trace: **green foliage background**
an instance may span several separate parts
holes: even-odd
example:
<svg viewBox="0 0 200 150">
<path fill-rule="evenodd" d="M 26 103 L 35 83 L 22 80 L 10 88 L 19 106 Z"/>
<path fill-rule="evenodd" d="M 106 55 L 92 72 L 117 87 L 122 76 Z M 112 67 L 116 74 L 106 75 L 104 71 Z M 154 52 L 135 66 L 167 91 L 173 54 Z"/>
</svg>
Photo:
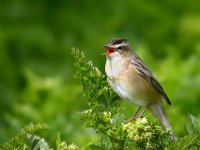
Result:
<svg viewBox="0 0 200 150">
<path fill-rule="evenodd" d="M 77 47 L 83 50 L 88 59 L 91 59 L 96 66 L 103 72 L 105 60 L 100 54 L 104 52 L 103 45 L 114 37 L 120 37 L 127 38 L 133 46 L 133 48 L 152 70 L 161 83 L 162 83 L 172 102 L 172 106 L 165 107 L 171 123 L 177 135 L 184 135 L 185 131 L 183 127 L 186 122 L 188 113 L 200 117 L 199 107 L 200 103 L 200 30 L 200 3 L 196 0 L 192 1 L 184 0 L 148 1 L 142 0 L 112 1 L 94 1 L 90 0 L 80 1 L 65 0 L 53 1 L 42 0 L 28 1 L 23 0 L 19 1 L 11 0 L 0 2 L 0 114 L 0 143 L 3 143 L 15 135 L 20 128 L 31 122 L 46 122 L 52 131 L 47 133 L 43 132 L 46 139 L 54 144 L 58 132 L 60 132 L 61 137 L 70 143 L 72 142 L 80 146 L 99 139 L 94 130 L 85 128 L 78 113 L 88 107 L 81 94 L 82 90 L 80 84 L 73 78 L 74 72 L 73 59 L 70 53 L 72 47 Z M 122 102 L 127 119 L 134 112 L 135 107 L 127 102 Z"/>
</svg>

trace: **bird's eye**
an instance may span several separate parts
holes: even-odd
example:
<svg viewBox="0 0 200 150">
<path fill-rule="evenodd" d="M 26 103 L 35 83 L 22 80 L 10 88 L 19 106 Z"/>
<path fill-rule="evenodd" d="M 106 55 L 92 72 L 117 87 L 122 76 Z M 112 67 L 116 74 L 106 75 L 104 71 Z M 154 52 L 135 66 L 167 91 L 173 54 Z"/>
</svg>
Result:
<svg viewBox="0 0 200 150">
<path fill-rule="evenodd" d="M 123 49 L 122 45 L 121 47 L 120 45 L 117 49 L 120 51 Z"/>
</svg>

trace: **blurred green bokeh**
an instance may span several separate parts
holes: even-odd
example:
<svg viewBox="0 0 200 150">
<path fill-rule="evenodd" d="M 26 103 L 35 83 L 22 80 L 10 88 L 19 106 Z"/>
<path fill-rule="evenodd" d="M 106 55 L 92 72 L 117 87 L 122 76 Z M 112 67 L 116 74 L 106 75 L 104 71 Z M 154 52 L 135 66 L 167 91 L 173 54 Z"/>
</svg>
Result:
<svg viewBox="0 0 200 150">
<path fill-rule="evenodd" d="M 200 6 L 199 1 L 178 0 L 156 1 L 133 0 L 123 1 L 108 1 L 104 0 L 100 1 L 87 0 L 83 1 L 61 0 L 56 2 L 44 0 L 27 1 L 23 0 L 20 1 L 11 0 L 0 2 L 0 114 L 0 144 L 11 138 L 21 127 L 30 122 L 45 122 L 50 126 L 51 131 L 46 138 L 54 143 L 58 132 L 60 132 L 63 139 L 81 146 L 98 138 L 94 130 L 85 128 L 79 117 L 78 112 L 87 107 L 86 103 L 81 96 L 81 88 L 78 82 L 73 79 L 74 70 L 72 57 L 70 53 L 72 47 L 77 47 L 84 51 L 85 55 L 90 59 L 104 72 L 104 68 L 105 58 L 100 56 L 103 51 L 103 45 L 114 37 L 120 37 L 127 38 L 132 45 L 134 49 L 152 70 L 157 78 L 163 85 L 171 100 L 173 105 L 169 108 L 166 104 L 166 110 L 172 125 L 177 135 L 184 135 L 184 130 L 182 127 L 186 121 L 188 112 L 198 117 L 200 116 L 199 105 L 200 107 Z M 135 106 L 127 102 L 124 102 L 125 112 L 128 118 L 134 112 Z"/>
</svg>

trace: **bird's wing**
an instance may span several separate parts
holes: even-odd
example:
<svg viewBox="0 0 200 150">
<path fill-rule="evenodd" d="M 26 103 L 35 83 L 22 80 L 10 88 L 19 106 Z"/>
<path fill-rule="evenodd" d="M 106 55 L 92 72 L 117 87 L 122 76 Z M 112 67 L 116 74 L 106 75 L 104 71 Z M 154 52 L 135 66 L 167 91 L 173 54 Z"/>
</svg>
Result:
<svg viewBox="0 0 200 150">
<path fill-rule="evenodd" d="M 131 60 L 131 64 L 134 65 L 140 75 L 152 85 L 150 86 L 153 86 L 156 90 L 159 93 L 163 96 L 168 104 L 171 105 L 171 102 L 164 90 L 160 84 L 157 80 L 153 75 L 152 73 L 146 66 L 138 56 L 135 57 L 135 58 Z"/>
</svg>

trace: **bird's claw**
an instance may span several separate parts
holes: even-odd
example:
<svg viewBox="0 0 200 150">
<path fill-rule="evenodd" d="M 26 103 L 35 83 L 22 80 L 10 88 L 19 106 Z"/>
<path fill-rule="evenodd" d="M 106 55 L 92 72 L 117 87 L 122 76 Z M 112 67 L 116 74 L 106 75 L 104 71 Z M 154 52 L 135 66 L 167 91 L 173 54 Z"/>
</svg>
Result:
<svg viewBox="0 0 200 150">
<path fill-rule="evenodd" d="M 143 116 L 141 115 L 137 115 L 139 116 L 133 116 L 127 120 L 126 120 L 122 123 L 126 124 L 134 121 L 138 119 L 139 118 L 143 118 Z"/>
</svg>

